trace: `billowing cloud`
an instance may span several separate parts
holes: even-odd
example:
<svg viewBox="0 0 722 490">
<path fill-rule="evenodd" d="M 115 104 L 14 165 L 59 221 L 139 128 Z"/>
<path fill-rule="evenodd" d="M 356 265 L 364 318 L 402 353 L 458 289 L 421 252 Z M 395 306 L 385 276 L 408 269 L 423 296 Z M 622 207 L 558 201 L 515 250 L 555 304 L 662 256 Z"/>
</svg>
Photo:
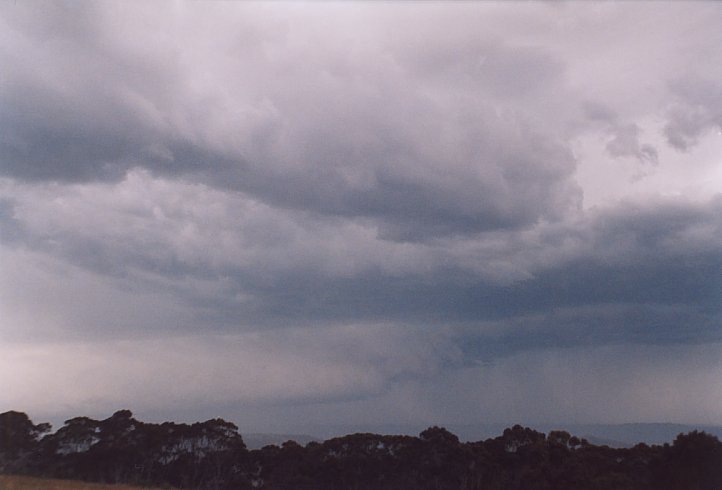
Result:
<svg viewBox="0 0 722 490">
<path fill-rule="evenodd" d="M 655 412 L 648 406 L 689 372 L 701 387 L 710 381 L 688 357 L 701 350 L 712 360 L 722 336 L 719 300 L 722 290 L 722 207 L 717 73 L 722 9 L 715 4 L 381 4 L 76 4 L 31 2 L 0 7 L 0 268 L 1 329 L 12 402 L 46 412 L 49 393 L 68 409 L 112 410 L 122 403 L 154 413 L 205 413 L 215 407 L 257 406 L 285 415 L 345 411 L 348 422 L 373 412 L 378 417 L 460 422 L 476 406 L 496 414 L 533 418 L 540 387 L 563 394 L 548 397 L 543 414 L 553 414 L 555 405 L 579 423 L 601 417 L 594 393 L 612 393 L 604 363 L 625 365 L 647 383 L 660 372 L 659 391 L 644 397 L 624 388 L 619 406 L 638 417 L 722 418 L 709 398 L 703 411 L 680 402 Z M 585 366 L 583 382 L 599 388 L 567 406 L 563 387 L 579 361 Z M 639 353 L 676 352 L 677 361 L 653 363 Z M 473 394 L 473 377 L 483 380 L 477 389 L 496 392 L 494 402 Z M 534 382 L 520 382 L 526 372 L 535 372 Z M 52 371 L 35 361 L 52 358 Z M 171 382 L 176 375 L 191 380 L 185 385 Z"/>
<path fill-rule="evenodd" d="M 512 336 L 531 346 L 545 335 L 544 345 L 555 344 L 557 322 L 548 312 L 592 305 L 594 309 L 565 328 L 567 338 L 557 339 L 563 344 L 588 337 L 660 342 L 701 339 L 717 336 L 719 276 L 708 272 L 721 270 L 719 244 L 722 240 L 721 199 L 700 203 L 676 199 L 620 204 L 615 208 L 586 213 L 580 222 L 541 224 L 531 229 L 425 243 L 388 241 L 378 236 L 371 222 L 319 218 L 316 214 L 274 208 L 236 194 L 211 189 L 204 185 L 167 182 L 140 171 L 118 183 L 71 186 L 7 184 L 4 189 L 15 232 L 8 239 L 10 250 L 20 243 L 33 244 L 34 252 L 7 252 L 11 262 L 28 262 L 5 272 L 14 277 L 12 289 L 27 282 L 29 289 L 63 281 L 62 276 L 39 272 L 42 254 L 51 254 L 70 264 L 66 272 L 124 290 L 122 296 L 160 295 L 193 312 L 193 321 L 124 321 L 125 329 L 193 331 L 199 320 L 209 331 L 253 330 L 263 326 L 298 326 L 329 322 L 408 321 L 445 325 L 481 322 L 543 314 L 539 322 L 549 324 L 535 337 L 521 336 L 508 324 Z M 94 321 L 73 321 L 87 335 L 117 334 L 118 330 L 98 329 Z M 668 313 L 673 306 L 695 318 L 694 328 L 677 331 L 680 317 Z M 108 301 L 95 300 L 95 308 L 106 303 L 107 319 L 124 315 Z M 627 326 L 620 332 L 613 324 L 620 321 Z M 608 305 L 611 317 L 598 305 Z"/>
<path fill-rule="evenodd" d="M 270 36 L 254 29 L 244 35 L 224 39 L 225 21 L 223 27 L 195 24 L 184 46 L 190 52 L 181 55 L 180 47 L 167 40 L 148 52 L 119 33 L 118 21 L 94 7 L 77 16 L 57 5 L 58 15 L 66 19 L 59 29 L 42 25 L 13 8 L 8 29 L 9 45 L 4 57 L 10 66 L 33 66 L 33 70 L 13 69 L 3 92 L 5 139 L 3 168 L 6 174 L 26 179 L 84 181 L 121 179 L 130 168 L 140 166 L 164 175 L 185 176 L 247 193 L 267 203 L 334 215 L 378 219 L 381 234 L 401 240 L 526 225 L 542 217 L 555 220 L 579 199 L 571 178 L 575 161 L 563 141 L 521 112 L 503 108 L 490 98 L 500 91 L 516 96 L 533 89 L 544 92 L 539 79 L 561 76 L 561 65 L 543 51 L 477 42 L 471 30 L 452 45 L 439 47 L 441 57 L 462 43 L 469 45 L 469 59 L 456 59 L 459 69 L 473 68 L 470 82 L 443 81 L 432 56 L 414 41 L 414 30 L 399 39 L 384 36 L 368 46 L 361 45 L 368 34 L 358 30 L 341 41 L 346 48 L 332 47 L 299 27 L 305 13 L 294 23 L 280 12 L 258 12 L 258 6 L 243 7 L 233 16 L 235 21 L 247 11 L 287 27 L 287 34 Z M 210 28 L 229 44 L 210 56 L 193 43 L 194 36 L 208 37 Z M 211 74 L 214 85 L 193 83 L 199 72 Z M 186 17 L 170 12 L 170 24 L 189 22 Z M 21 61 L 11 55 L 19 49 L 26 53 Z M 516 71 L 528 71 L 523 83 Z"/>
</svg>

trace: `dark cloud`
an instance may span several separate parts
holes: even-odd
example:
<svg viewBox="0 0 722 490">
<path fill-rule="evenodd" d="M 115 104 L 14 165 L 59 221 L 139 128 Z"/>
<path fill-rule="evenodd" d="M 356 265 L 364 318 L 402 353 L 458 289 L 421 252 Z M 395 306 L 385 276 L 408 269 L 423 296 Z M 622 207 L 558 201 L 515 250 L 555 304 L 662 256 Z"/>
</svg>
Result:
<svg viewBox="0 0 722 490">
<path fill-rule="evenodd" d="M 559 348 L 571 348 L 625 345 L 694 345 L 721 342 L 720 315 L 710 308 L 693 305 L 668 305 L 664 303 L 630 303 L 618 302 L 589 304 L 585 306 L 559 307 L 548 309 L 541 313 L 534 313 L 492 322 L 483 322 L 473 326 L 458 327 L 456 338 L 469 358 L 489 361 L 530 352 Z"/>
<path fill-rule="evenodd" d="M 406 61 L 403 42 L 394 41 L 355 60 L 322 45 L 299 48 L 282 39 L 272 41 L 273 49 L 302 50 L 320 49 L 318 59 L 273 58 L 263 53 L 264 45 L 252 42 L 253 49 L 232 44 L 225 49 L 240 72 L 216 73 L 214 93 L 198 97 L 184 80 L 175 50 L 132 58 L 121 55 L 122 42 L 101 30 L 85 27 L 113 24 L 99 13 L 78 15 L 76 28 L 71 14 L 64 13 L 60 28 L 27 18 L 13 25 L 11 35 L 28 47 L 22 61 L 6 50 L 4 58 L 11 68 L 2 95 L 3 112 L 2 169 L 5 175 L 31 180 L 84 181 L 121 179 L 130 168 L 141 166 L 157 173 L 203 180 L 212 185 L 239 190 L 276 205 L 332 215 L 378 219 L 381 235 L 396 240 L 417 240 L 429 237 L 527 226 L 542 218 L 554 220 L 579 204 L 580 194 L 570 177 L 576 163 L 565 143 L 515 110 L 502 112 L 484 101 L 484 86 L 491 98 L 501 92 L 516 98 L 531 90 L 543 90 L 540 80 L 560 78 L 561 65 L 541 49 L 496 45 L 462 57 L 456 45 L 438 46 L 436 56 L 455 60 L 458 69 L 476 70 L 480 85 L 446 79 L 439 99 L 430 93 L 439 90 L 438 82 L 406 72 L 431 61 Z M 391 59 L 372 71 L 369 57 L 382 52 L 391 49 Z M 201 123 L 224 124 L 224 135 L 204 135 Z M 202 61 L 196 70 L 217 69 L 210 61 Z M 46 61 L 49 66 L 29 70 L 20 67 Z M 283 80 L 266 80 L 280 70 L 285 73 Z M 328 70 L 325 64 L 337 62 L 344 68 Z M 413 57 L 425 51 L 411 49 Z M 474 42 L 470 35 L 459 42 Z"/>
<path fill-rule="evenodd" d="M 568 402 L 543 390 L 565 392 L 558 377 L 578 378 L 567 364 L 592 356 L 579 378 L 608 396 L 616 386 L 594 370 L 619 361 L 648 381 L 661 366 L 633 356 L 635 351 L 690 353 L 721 342 L 722 208 L 712 130 L 720 128 L 720 89 L 715 80 L 720 10 L 716 5 L 575 4 L 347 4 L 269 5 L 257 3 L 89 4 L 23 2 L 0 7 L 0 223 L 2 338 L 9 343 L 0 359 L 53 385 L 63 403 L 106 408 L 126 396 L 144 400 L 149 410 L 164 410 L 155 393 L 188 409 L 249 403 L 286 410 L 347 407 L 350 413 L 405 413 L 417 420 L 459 412 L 436 401 L 443 392 L 460 408 L 485 407 L 498 415 L 546 396 L 545 414 Z M 12 400 L 38 400 L 31 384 L 8 379 Z M 709 386 L 698 365 L 682 360 L 670 366 Z M 635 395 L 633 379 L 625 395 L 630 413 L 653 400 Z M 192 378 L 187 388 L 167 383 L 176 369 Z M 592 414 L 600 398 L 586 393 L 578 406 Z M 48 357 L 63 367 L 55 374 L 34 365 Z M 498 402 L 467 393 L 470 386 L 495 393 Z M 60 375 L 88 381 L 85 388 L 58 381 Z M 658 385 L 666 390 L 680 381 L 672 375 Z M 510 394 L 503 387 L 522 383 L 525 392 Z M 618 379 L 627 368 L 605 370 Z M 221 382 L 212 378 L 217 372 L 232 373 Z"/>
<path fill-rule="evenodd" d="M 133 285 L 135 292 L 163 291 L 192 309 L 192 320 L 154 329 L 195 330 L 201 324 L 207 332 L 233 332 L 259 329 L 378 323 L 423 325 L 433 329 L 457 326 L 484 345 L 484 356 L 540 347 L 613 343 L 694 343 L 718 339 L 720 332 L 717 305 L 722 286 L 722 261 L 717 246 L 722 239 L 721 204 L 719 198 L 701 204 L 679 199 L 645 203 L 625 203 L 590 214 L 584 224 L 546 224 L 531 232 L 513 231 L 431 243 L 391 243 L 377 236 L 372 225 L 357 224 L 354 232 L 345 221 L 328 221 L 317 216 L 269 207 L 202 186 L 176 183 L 169 186 L 162 180 L 142 173 L 118 185 L 99 184 L 98 189 L 79 196 L 62 192 L 47 202 L 36 201 L 34 195 L 10 186 L 9 195 L 17 194 L 17 201 L 7 201 L 5 214 L 16 231 L 12 242 L 66 259 L 85 269 Z M 503 332 L 486 337 L 487 322 L 495 322 Z M 393 259 L 397 253 L 406 257 L 406 265 Z M 35 193 L 47 195 L 48 186 L 40 186 Z M 493 248 L 482 247 L 491 239 L 499 243 Z M 96 204 L 95 214 L 89 214 L 87 204 Z M 142 321 L 137 328 L 144 331 L 148 326 Z"/>
</svg>

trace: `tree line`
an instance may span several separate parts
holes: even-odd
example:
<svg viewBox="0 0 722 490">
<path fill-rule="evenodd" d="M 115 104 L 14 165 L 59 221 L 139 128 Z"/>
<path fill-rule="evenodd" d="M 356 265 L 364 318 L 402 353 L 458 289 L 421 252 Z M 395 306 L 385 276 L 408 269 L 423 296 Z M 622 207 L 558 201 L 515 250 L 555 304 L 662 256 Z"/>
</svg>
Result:
<svg viewBox="0 0 722 490">
<path fill-rule="evenodd" d="M 301 446 L 293 441 L 248 451 L 235 425 L 220 418 L 191 424 L 167 422 L 159 424 L 137 421 L 129 410 L 120 410 L 104 421 L 79 416 L 66 421 L 54 434 L 49 424 L 35 424 L 25 413 L 12 411 L 0 414 L 0 473 L 75 479 L 98 482 L 135 484 L 184 489 L 351 489 L 574 490 L 722 490 L 722 443 L 714 436 L 698 431 L 678 435 L 672 444 L 656 445 L 638 444 L 631 448 L 613 448 L 591 444 L 564 431 L 553 431 L 547 434 L 517 425 L 506 429 L 497 437 L 482 441 L 462 443 L 454 434 L 441 427 L 428 428 L 415 437 L 411 436 L 358 433 Z"/>
</svg>

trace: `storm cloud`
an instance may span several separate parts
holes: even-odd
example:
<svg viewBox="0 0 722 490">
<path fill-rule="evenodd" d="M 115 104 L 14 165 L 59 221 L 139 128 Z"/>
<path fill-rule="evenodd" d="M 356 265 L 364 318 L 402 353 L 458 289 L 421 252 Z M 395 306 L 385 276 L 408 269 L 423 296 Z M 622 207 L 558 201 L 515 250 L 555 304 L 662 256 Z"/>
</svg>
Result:
<svg viewBox="0 0 722 490">
<path fill-rule="evenodd" d="M 32 409 L 52 417 L 79 411 L 111 411 L 122 404 L 159 414 L 223 412 L 228 418 L 274 426 L 262 414 L 272 405 L 291 430 L 312 408 L 335 423 L 359 423 L 368 409 L 395 422 L 475 422 L 485 407 L 494 418 L 549 419 L 570 394 L 550 398 L 542 411 L 534 412 L 535 385 L 559 390 L 579 362 L 586 367 L 581 381 L 606 397 L 624 398 L 613 415 L 599 413 L 593 392 L 558 412 L 575 422 L 668 419 L 722 423 L 722 412 L 709 400 L 706 413 L 680 399 L 670 408 L 651 409 L 687 372 L 701 388 L 719 391 L 689 358 L 697 351 L 714 360 L 722 343 L 722 156 L 720 86 L 722 8 L 713 3 L 685 4 L 415 4 L 105 3 L 25 2 L 0 9 L 0 225 L 2 338 L 9 393 L 1 408 Z M 606 378 L 622 372 L 599 367 L 609 362 L 627 366 L 648 381 L 659 371 L 661 391 L 635 392 L 632 383 L 617 394 Z M 659 352 L 674 352 L 676 361 L 650 361 Z M 43 393 L 53 393 L 63 402 L 54 410 Z M 35 365 L 42 356 L 52 360 L 52 372 Z M 521 378 L 540 365 L 534 384 Z"/>
</svg>

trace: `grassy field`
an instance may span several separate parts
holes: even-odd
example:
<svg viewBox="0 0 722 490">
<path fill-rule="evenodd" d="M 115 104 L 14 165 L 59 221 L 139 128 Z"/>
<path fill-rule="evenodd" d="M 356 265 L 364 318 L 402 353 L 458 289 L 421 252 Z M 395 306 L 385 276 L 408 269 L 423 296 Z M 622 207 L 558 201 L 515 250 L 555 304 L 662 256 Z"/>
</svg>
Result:
<svg viewBox="0 0 722 490">
<path fill-rule="evenodd" d="M 90 483 L 86 482 L 70 480 L 46 479 L 21 476 L 7 475 L 0 475 L 0 490 L 153 490 L 148 488 L 136 487 L 125 485 L 117 485 Z"/>
</svg>

